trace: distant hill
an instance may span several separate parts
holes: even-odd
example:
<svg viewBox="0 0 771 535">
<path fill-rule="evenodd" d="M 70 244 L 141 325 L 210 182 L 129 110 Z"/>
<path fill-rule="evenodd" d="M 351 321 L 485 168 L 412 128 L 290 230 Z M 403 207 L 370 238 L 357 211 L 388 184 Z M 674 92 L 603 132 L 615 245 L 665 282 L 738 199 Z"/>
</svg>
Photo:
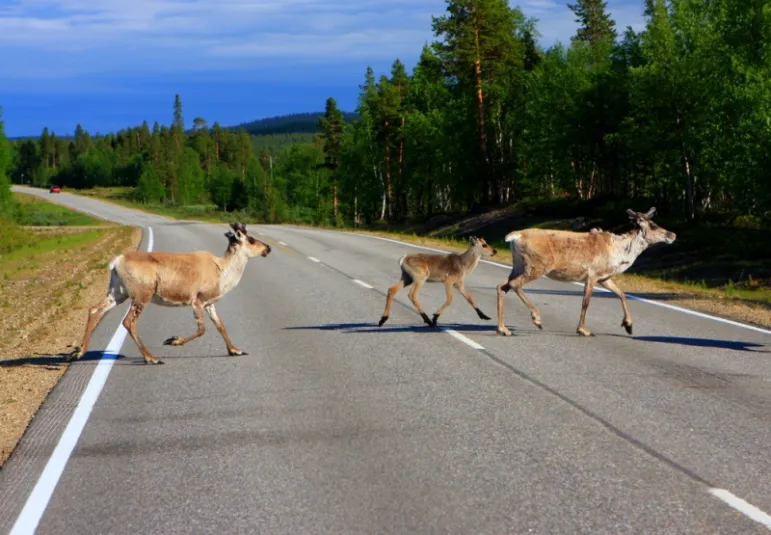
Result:
<svg viewBox="0 0 771 535">
<path fill-rule="evenodd" d="M 318 125 L 319 119 L 325 114 L 322 112 L 310 112 L 306 113 L 300 113 L 271 117 L 240 124 L 228 129 L 237 130 L 242 128 L 252 135 L 293 134 L 305 133 L 310 134 L 318 132 Z M 359 117 L 356 113 L 347 112 L 343 112 L 344 118 L 346 122 L 351 122 Z"/>
</svg>

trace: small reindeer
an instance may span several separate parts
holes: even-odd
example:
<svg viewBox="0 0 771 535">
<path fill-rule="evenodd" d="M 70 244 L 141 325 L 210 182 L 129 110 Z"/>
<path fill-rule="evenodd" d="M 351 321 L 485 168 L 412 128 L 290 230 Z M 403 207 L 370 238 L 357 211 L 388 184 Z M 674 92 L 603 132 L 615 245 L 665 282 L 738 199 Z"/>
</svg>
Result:
<svg viewBox="0 0 771 535">
<path fill-rule="evenodd" d="M 498 252 L 486 243 L 482 238 L 471 237 L 468 249 L 464 253 L 438 254 L 425 254 L 421 253 L 406 255 L 400 258 L 399 262 L 401 269 L 401 280 L 389 289 L 384 312 L 377 326 L 382 326 L 388 319 L 393 300 L 400 290 L 414 282 L 414 285 L 408 296 L 427 325 L 436 327 L 439 316 L 451 305 L 453 299 L 452 290 L 454 285 L 475 310 L 481 319 L 490 320 L 478 307 L 474 298 L 465 288 L 464 280 L 477 266 L 481 256 L 493 256 Z M 418 300 L 418 294 L 422 286 L 427 280 L 444 282 L 446 290 L 446 301 L 430 319 L 424 311 Z"/>
<path fill-rule="evenodd" d="M 651 219 L 657 209 L 653 207 L 645 215 L 628 209 L 627 214 L 635 228 L 627 233 L 619 235 L 596 228 L 587 233 L 533 228 L 509 233 L 504 239 L 511 244 L 513 267 L 507 281 L 497 286 L 498 335 L 508 336 L 512 335 L 504 324 L 503 309 L 504 294 L 513 289 L 530 311 L 533 324 L 542 329 L 540 313 L 523 292 L 524 285 L 543 276 L 563 282 L 585 282 L 584 295 L 577 333 L 582 336 L 593 336 L 585 326 L 585 319 L 594 285 L 598 283 L 620 298 L 624 314 L 622 326 L 632 335 L 632 320 L 624 294 L 612 279 L 616 275 L 627 270 L 641 253 L 651 245 L 663 242 L 669 244 L 675 241 L 677 235 L 657 225 Z"/>
<path fill-rule="evenodd" d="M 146 364 L 164 364 L 153 356 L 138 336 L 136 324 L 145 307 L 151 302 L 161 306 L 192 306 L 198 328 L 196 334 L 186 337 L 173 336 L 165 341 L 164 345 L 181 346 L 203 335 L 205 331 L 204 308 L 226 343 L 228 354 L 232 356 L 247 354 L 232 344 L 224 326 L 213 305 L 239 284 L 248 259 L 258 256 L 266 257 L 271 251 L 270 245 L 248 236 L 244 223 L 234 223 L 229 226 L 234 230 L 224 234 L 230 242 L 224 255 L 219 257 L 206 251 L 183 253 L 149 252 L 129 252 L 117 256 L 110 262 L 109 267 L 111 277 L 107 294 L 101 302 L 90 309 L 82 345 L 71 353 L 70 360 L 79 359 L 87 350 L 92 332 L 107 312 L 127 299 L 133 300 L 130 309 L 124 320 L 123 325 L 139 348 Z"/>
</svg>

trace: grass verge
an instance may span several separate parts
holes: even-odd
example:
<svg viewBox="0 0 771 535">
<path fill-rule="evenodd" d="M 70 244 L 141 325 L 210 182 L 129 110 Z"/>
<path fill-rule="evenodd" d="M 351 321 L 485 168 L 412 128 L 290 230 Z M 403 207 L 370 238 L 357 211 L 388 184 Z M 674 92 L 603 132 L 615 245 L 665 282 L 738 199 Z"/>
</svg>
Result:
<svg viewBox="0 0 771 535">
<path fill-rule="evenodd" d="M 38 409 L 68 367 L 59 355 L 79 340 L 85 325 L 88 307 L 102 297 L 109 281 L 106 265 L 111 257 L 124 251 L 136 249 L 141 238 L 141 229 L 114 225 L 100 227 L 101 221 L 64 209 L 76 215 L 70 216 L 59 210 L 50 211 L 79 226 L 68 227 L 47 225 L 40 227 L 21 227 L 7 221 L 0 228 L 0 340 L 0 467 L 6 462 Z M 35 206 L 35 211 L 45 214 L 47 209 Z"/>
<path fill-rule="evenodd" d="M 89 226 L 102 225 L 106 223 L 87 214 L 71 210 L 63 206 L 49 202 L 34 195 L 15 192 L 13 193 L 18 205 L 18 211 L 15 218 L 18 224 L 24 226 Z"/>
</svg>

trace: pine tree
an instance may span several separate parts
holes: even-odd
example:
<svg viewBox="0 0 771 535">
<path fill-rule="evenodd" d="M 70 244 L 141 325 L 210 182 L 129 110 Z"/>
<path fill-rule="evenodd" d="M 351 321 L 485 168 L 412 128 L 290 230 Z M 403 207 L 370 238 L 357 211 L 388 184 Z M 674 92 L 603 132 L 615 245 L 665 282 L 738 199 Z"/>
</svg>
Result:
<svg viewBox="0 0 771 535">
<path fill-rule="evenodd" d="M 323 166 L 330 171 L 333 191 L 333 217 L 336 224 L 338 220 L 338 178 L 337 174 L 340 163 L 341 143 L 345 125 L 344 117 L 341 111 L 337 108 L 337 104 L 334 98 L 330 97 L 326 101 L 324 117 L 319 120 L 320 136 L 323 142 L 323 149 L 325 156 Z"/>
<path fill-rule="evenodd" d="M 184 131 L 184 122 L 182 108 L 182 104 L 181 99 L 179 94 L 175 94 L 173 118 L 172 127 L 176 127 L 183 131 Z"/>
<path fill-rule="evenodd" d="M 578 41 L 585 42 L 595 45 L 604 40 L 610 39 L 614 41 L 617 36 L 615 28 L 615 23 L 610 17 L 607 11 L 607 2 L 604 0 L 577 0 L 575 4 L 568 4 L 569 8 L 576 16 L 575 22 L 579 23 L 580 26 L 575 37 Z"/>
</svg>

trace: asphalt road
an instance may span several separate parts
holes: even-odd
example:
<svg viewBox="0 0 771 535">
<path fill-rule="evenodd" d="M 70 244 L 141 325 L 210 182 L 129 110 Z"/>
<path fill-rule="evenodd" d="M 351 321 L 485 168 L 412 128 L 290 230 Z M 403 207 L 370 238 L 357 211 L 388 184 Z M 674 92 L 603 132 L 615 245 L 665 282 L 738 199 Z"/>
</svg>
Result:
<svg viewBox="0 0 771 535">
<path fill-rule="evenodd" d="M 273 247 L 271 256 L 251 260 L 239 286 L 216 307 L 234 343 L 249 355 L 227 358 L 223 341 L 208 319 L 205 336 L 180 349 L 161 345 L 164 339 L 196 330 L 191 309 L 147 308 L 139 323 L 140 335 L 166 366 L 145 366 L 134 343 L 127 338 L 45 508 L 36 532 L 41 534 L 310 533 L 646 533 L 689 534 L 768 533 L 771 523 L 771 335 L 633 300 L 629 303 L 636 333 L 629 337 L 622 329 L 619 299 L 597 292 L 589 310 L 587 325 L 597 336 L 583 339 L 575 334 L 582 288 L 541 279 L 525 289 L 542 312 L 544 331 L 535 329 L 523 304 L 513 294 L 506 297 L 506 320 L 515 336 L 506 339 L 495 334 L 495 286 L 507 276 L 507 268 L 481 263 L 465 284 L 492 321 L 482 321 L 459 294 L 443 318 L 444 330 L 425 327 L 403 291 L 394 305 L 389 323 L 378 329 L 387 288 L 398 280 L 398 258 L 413 247 L 359 235 L 286 226 L 252 226 L 248 229 Z M 37 415 L 22 442 L 0 474 L 0 532 L 11 530 L 97 365 L 98 353 L 72 365 Z M 172 221 L 61 193 L 52 199 L 113 220 L 152 227 L 155 251 L 225 250 L 227 226 Z M 95 332 L 93 349 L 105 349 L 128 306 L 112 310 Z M 427 283 L 420 297 L 430 315 L 444 300 L 443 286 Z M 500 251 L 497 261 L 510 264 L 510 251 Z"/>
</svg>

